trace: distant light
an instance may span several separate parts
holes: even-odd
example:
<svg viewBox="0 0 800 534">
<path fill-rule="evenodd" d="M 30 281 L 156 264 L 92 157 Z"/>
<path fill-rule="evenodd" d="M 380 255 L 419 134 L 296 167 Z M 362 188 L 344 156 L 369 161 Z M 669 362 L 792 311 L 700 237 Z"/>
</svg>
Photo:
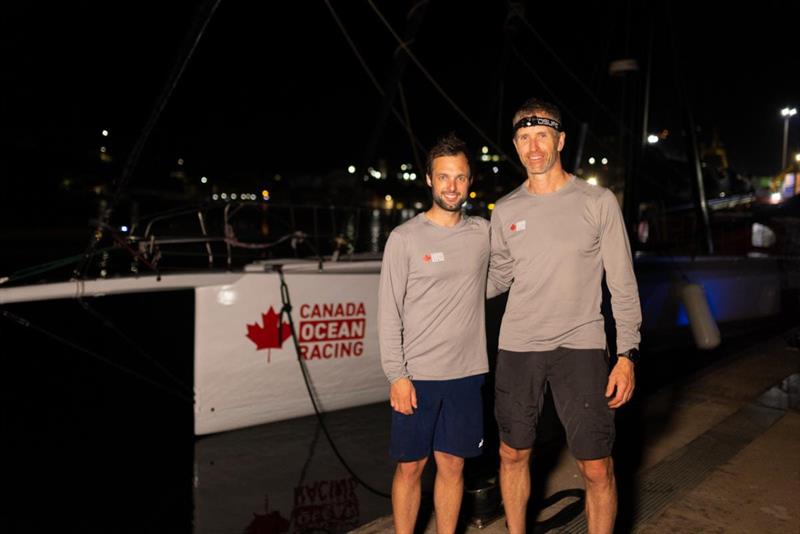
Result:
<svg viewBox="0 0 800 534">
<path fill-rule="evenodd" d="M 484 154 L 488 154 L 489 149 L 488 146 L 483 146 L 481 149 L 481 153 Z"/>
<path fill-rule="evenodd" d="M 262 189 L 261 195 L 264 197 L 269 197 L 269 191 L 265 189 L 263 191 Z"/>
<path fill-rule="evenodd" d="M 280 181 L 282 180 L 282 176 L 279 174 L 275 174 L 274 176 L 274 180 L 276 181 Z"/>
<path fill-rule="evenodd" d="M 120 228 L 120 229 L 122 232 L 126 232 L 128 231 L 128 227 L 124 225 L 123 224 Z"/>
<path fill-rule="evenodd" d="M 476 192 L 473 191 L 469 193 L 469 197 L 472 199 L 475 199 L 477 195 Z"/>
<path fill-rule="evenodd" d="M 405 171 L 402 175 L 402 178 L 405 180 L 409 180 L 410 176 L 410 173 L 406 172 Z"/>
<path fill-rule="evenodd" d="M 179 166 L 183 166 L 184 164 L 184 159 L 182 158 L 178 158 L 177 163 Z"/>
<path fill-rule="evenodd" d="M 347 169 L 348 173 L 353 174 L 356 172 L 356 167 L 353 165 L 349 165 Z"/>
<path fill-rule="evenodd" d="M 493 173 L 497 174 L 498 172 L 499 174 L 499 168 L 497 166 L 493 166 L 492 169 Z"/>
<path fill-rule="evenodd" d="M 597 186 L 598 185 L 598 181 L 596 177 L 595 176 L 591 176 L 586 179 L 587 183 L 593 186 Z"/>
<path fill-rule="evenodd" d="M 202 176 L 200 180 L 202 184 L 203 183 L 204 184 L 208 182 L 208 180 L 206 176 Z"/>
<path fill-rule="evenodd" d="M 212 195 L 212 200 L 217 200 L 219 199 L 219 195 L 215 193 L 215 194 Z"/>
<path fill-rule="evenodd" d="M 786 107 L 781 110 L 781 115 L 785 117 L 789 117 L 793 116 L 797 113 L 797 109 L 795 108 L 790 108 Z"/>
<path fill-rule="evenodd" d="M 237 199 L 237 195 L 236 193 L 232 193 L 230 196 L 230 197 L 232 200 L 236 200 Z"/>
<path fill-rule="evenodd" d="M 485 162 L 490 161 L 491 157 L 490 156 L 486 154 L 482 154 L 480 158 L 480 160 Z"/>
<path fill-rule="evenodd" d="M 107 150 L 105 146 L 101 146 L 100 148 L 100 152 L 102 153 L 106 153 Z"/>
<path fill-rule="evenodd" d="M 647 138 L 647 142 L 650 144 L 654 144 L 658 142 L 659 141 L 659 137 L 658 136 L 654 134 L 650 134 Z"/>
<path fill-rule="evenodd" d="M 109 131 L 105 129 L 103 130 L 102 130 L 101 134 L 103 137 L 107 137 L 109 135 Z"/>
<path fill-rule="evenodd" d="M 227 195 L 226 193 L 222 193 L 220 196 L 222 200 L 226 200 L 227 199 Z"/>
<path fill-rule="evenodd" d="M 405 171 L 408 170 L 408 165 L 404 163 L 400 165 L 400 169 L 401 171 Z"/>
<path fill-rule="evenodd" d="M 608 159 L 604 157 L 601 159 L 601 163 L 604 165 L 607 165 L 608 163 Z"/>
<path fill-rule="evenodd" d="M 590 157 L 588 160 L 588 162 L 590 165 L 594 165 L 595 163 L 595 159 L 594 157 Z"/>
<path fill-rule="evenodd" d="M 500 156 L 495 154 L 496 155 L 492 155 L 491 160 L 494 162 L 499 162 L 500 160 Z"/>
<path fill-rule="evenodd" d="M 412 181 L 416 180 L 417 176 L 416 173 L 412 172 L 409 176 Z"/>
<path fill-rule="evenodd" d="M 775 204 L 779 203 L 781 201 L 782 197 L 781 193 L 779 192 L 775 192 L 770 195 L 770 201 Z"/>
<path fill-rule="evenodd" d="M 387 194 L 385 197 L 385 200 L 388 202 L 392 200 L 392 196 Z"/>
<path fill-rule="evenodd" d="M 418 201 L 419 202 L 415 202 L 414 205 L 415 209 L 422 209 L 423 207 L 423 203 Z"/>
<path fill-rule="evenodd" d="M 800 153 L 799 153 L 795 155 L 795 160 L 796 162 L 800 162 Z"/>
<path fill-rule="evenodd" d="M 489 203 L 487 207 L 489 210 L 493 210 L 495 208 L 495 204 L 493 203 Z"/>
</svg>

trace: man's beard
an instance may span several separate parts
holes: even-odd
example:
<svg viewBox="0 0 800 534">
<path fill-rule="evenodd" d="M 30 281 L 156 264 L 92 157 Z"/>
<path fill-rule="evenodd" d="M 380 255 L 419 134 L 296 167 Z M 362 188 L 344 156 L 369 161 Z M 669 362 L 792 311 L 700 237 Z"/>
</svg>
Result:
<svg viewBox="0 0 800 534">
<path fill-rule="evenodd" d="M 433 193 L 432 195 L 434 203 L 438 206 L 444 210 L 451 212 L 456 212 L 461 211 L 461 208 L 465 200 L 465 197 L 460 195 L 458 201 L 453 205 L 447 203 L 443 196 Z"/>
</svg>

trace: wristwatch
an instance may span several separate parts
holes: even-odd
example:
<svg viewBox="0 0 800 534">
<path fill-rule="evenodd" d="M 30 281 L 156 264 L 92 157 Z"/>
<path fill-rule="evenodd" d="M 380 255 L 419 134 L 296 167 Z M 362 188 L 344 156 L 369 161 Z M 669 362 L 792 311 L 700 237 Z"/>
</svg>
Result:
<svg viewBox="0 0 800 534">
<path fill-rule="evenodd" d="M 633 348 L 622 353 L 618 354 L 618 357 L 625 358 L 629 359 L 634 364 L 638 363 L 640 356 L 639 349 Z"/>
</svg>

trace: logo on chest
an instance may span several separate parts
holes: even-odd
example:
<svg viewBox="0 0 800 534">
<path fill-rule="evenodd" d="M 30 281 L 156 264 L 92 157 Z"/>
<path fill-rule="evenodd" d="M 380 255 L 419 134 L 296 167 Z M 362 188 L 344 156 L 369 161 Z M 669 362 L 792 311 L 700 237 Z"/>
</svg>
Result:
<svg viewBox="0 0 800 534">
<path fill-rule="evenodd" d="M 436 263 L 445 261 L 445 257 L 443 252 L 434 252 L 432 253 L 428 253 L 423 256 L 423 262 L 428 263 Z"/>
<path fill-rule="evenodd" d="M 521 220 L 514 223 L 512 223 L 509 227 L 510 232 L 515 232 L 524 231 L 526 228 L 526 220 Z"/>
</svg>

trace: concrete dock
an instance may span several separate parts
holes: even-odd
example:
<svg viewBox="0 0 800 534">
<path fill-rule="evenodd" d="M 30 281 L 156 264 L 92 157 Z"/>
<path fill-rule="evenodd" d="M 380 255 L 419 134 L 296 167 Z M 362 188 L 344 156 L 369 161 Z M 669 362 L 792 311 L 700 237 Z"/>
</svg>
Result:
<svg viewBox="0 0 800 534">
<path fill-rule="evenodd" d="M 634 404 L 618 412 L 615 460 L 620 499 L 617 532 L 768 533 L 800 533 L 800 352 L 781 335 L 737 352 L 685 378 L 638 397 Z M 534 451 L 534 474 L 546 473 L 542 494 L 550 497 L 566 490 L 582 489 L 582 481 L 568 452 L 563 447 L 555 454 L 538 456 Z M 586 532 L 584 513 L 573 512 L 567 520 L 554 524 L 553 517 L 580 506 L 580 497 L 567 497 L 529 517 L 529 532 Z M 491 534 L 507 532 L 501 507 L 497 516 L 483 521 L 480 528 L 465 521 L 462 532 Z M 387 515 L 353 531 L 359 534 L 380 534 L 393 532 L 392 517 Z M 435 533 L 433 516 L 422 514 L 418 532 Z"/>
</svg>

